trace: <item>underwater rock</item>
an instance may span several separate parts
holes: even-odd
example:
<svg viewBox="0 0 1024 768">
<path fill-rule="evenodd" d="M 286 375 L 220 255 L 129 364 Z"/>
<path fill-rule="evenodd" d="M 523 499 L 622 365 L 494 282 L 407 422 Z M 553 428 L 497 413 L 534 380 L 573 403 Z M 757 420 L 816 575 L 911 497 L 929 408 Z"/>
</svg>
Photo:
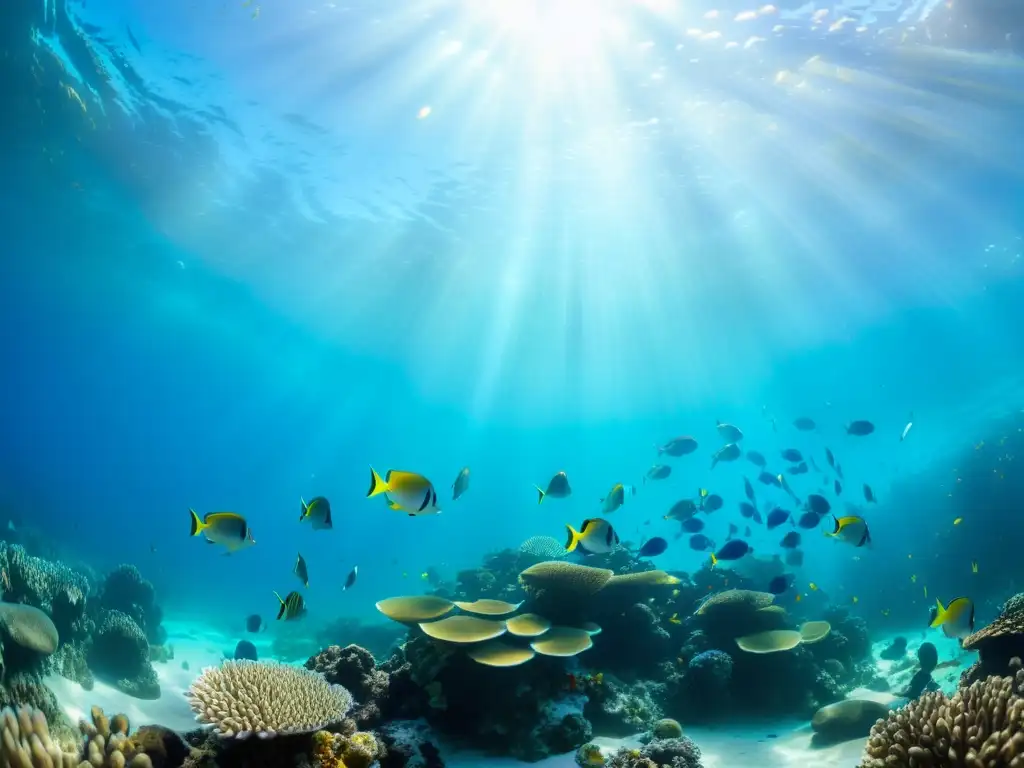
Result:
<svg viewBox="0 0 1024 768">
<path fill-rule="evenodd" d="M 351 693 L 356 702 L 349 714 L 359 728 L 364 729 L 375 725 L 382 717 L 382 710 L 386 708 L 391 685 L 391 678 L 387 672 L 377 667 L 374 657 L 369 651 L 356 645 L 349 645 L 343 648 L 334 644 L 307 660 L 304 666 L 323 675 L 329 683 L 341 685 Z"/>
<path fill-rule="evenodd" d="M 879 653 L 879 657 L 884 660 L 893 661 L 897 661 L 905 657 L 907 650 L 907 638 L 899 636 L 894 638 L 890 645 L 884 649 Z"/>
<path fill-rule="evenodd" d="M 233 656 L 234 661 L 243 659 L 257 661 L 258 659 L 258 652 L 255 646 L 252 642 L 242 639 L 236 645 Z"/>
<path fill-rule="evenodd" d="M 159 681 L 150 662 L 149 644 L 141 628 L 124 613 L 114 610 L 105 613 L 93 639 L 93 643 L 86 656 L 90 667 L 97 676 L 109 679 L 122 691 L 138 698 L 155 699 L 160 696 Z"/>
<path fill-rule="evenodd" d="M 436 738 L 426 720 L 417 720 L 398 720 L 389 722 L 381 726 L 377 731 L 386 749 L 386 754 L 380 758 L 380 768 L 444 768 L 444 762 L 441 757 Z"/>
<path fill-rule="evenodd" d="M 49 616 L 41 610 L 32 606 L 13 603 L 0 603 L 0 625 L 6 637 L 22 647 L 46 656 L 55 652 L 59 642 L 58 631 Z"/>
<path fill-rule="evenodd" d="M 1003 675 L 1012 658 L 1024 656 L 1024 593 L 1017 593 L 1005 603 L 999 616 L 991 623 L 972 634 L 963 641 L 963 650 L 977 650 L 980 659 L 961 675 L 960 683 L 961 687 L 991 675 Z"/>
<path fill-rule="evenodd" d="M 518 759 L 531 762 L 542 759 L 550 755 L 562 754 L 573 751 L 592 737 L 593 732 L 590 722 L 582 715 L 586 697 L 578 694 L 560 700 L 547 702 L 540 711 L 537 724 L 523 741 L 518 749 L 514 749 L 512 753 Z"/>
<path fill-rule="evenodd" d="M 847 699 L 821 708 L 812 716 L 811 725 L 817 742 L 830 743 L 853 739 L 862 739 L 868 734 L 876 721 L 889 715 L 890 709 L 885 705 L 875 701 L 863 699 Z"/>
</svg>

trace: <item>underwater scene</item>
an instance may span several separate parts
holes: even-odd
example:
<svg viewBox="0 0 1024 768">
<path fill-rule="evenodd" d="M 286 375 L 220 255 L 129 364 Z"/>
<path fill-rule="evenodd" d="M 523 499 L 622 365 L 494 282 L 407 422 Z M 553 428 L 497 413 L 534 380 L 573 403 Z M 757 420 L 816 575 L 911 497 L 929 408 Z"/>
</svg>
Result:
<svg viewBox="0 0 1024 768">
<path fill-rule="evenodd" d="M 0 326 L 0 768 L 736 768 L 1024 767 L 1024 471 L 1024 73 L 1024 7 L 987 0 L 748 2 L 744 0 L 6 0 L 0 4 Z"/>
</svg>

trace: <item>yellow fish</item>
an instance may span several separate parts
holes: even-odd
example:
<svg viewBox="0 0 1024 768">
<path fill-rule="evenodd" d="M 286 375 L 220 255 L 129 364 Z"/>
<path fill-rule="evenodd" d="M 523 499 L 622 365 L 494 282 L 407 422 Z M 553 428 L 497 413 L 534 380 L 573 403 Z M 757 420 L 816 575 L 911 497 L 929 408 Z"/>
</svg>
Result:
<svg viewBox="0 0 1024 768">
<path fill-rule="evenodd" d="M 617 483 L 612 488 L 606 497 L 600 500 L 603 505 L 601 510 L 602 514 L 609 514 L 617 510 L 624 504 L 625 494 L 625 486 L 621 483 Z"/>
<path fill-rule="evenodd" d="M 887 617 L 890 613 L 890 609 L 886 608 L 881 610 L 882 615 Z"/>
<path fill-rule="evenodd" d="M 852 598 L 852 602 L 855 604 L 859 602 L 859 598 L 857 596 L 853 596 Z"/>
<path fill-rule="evenodd" d="M 924 597 L 927 598 L 928 596 L 927 586 L 925 585 L 923 588 Z"/>
<path fill-rule="evenodd" d="M 423 580 L 429 580 L 430 577 L 428 572 L 425 571 L 420 574 L 420 578 Z"/>
<path fill-rule="evenodd" d="M 978 573 L 978 564 L 976 561 L 972 561 L 971 565 L 972 571 L 972 573 Z"/>
<path fill-rule="evenodd" d="M 679 614 L 675 613 L 669 618 L 669 622 L 677 625 L 682 623 L 681 619 L 679 619 L 678 615 Z"/>
<path fill-rule="evenodd" d="M 436 514 L 441 512 L 437 499 L 437 494 L 430 480 L 417 473 L 389 469 L 384 479 L 371 467 L 371 481 L 367 497 L 373 497 L 379 494 L 385 494 L 390 509 L 406 512 L 410 516 Z"/>
<path fill-rule="evenodd" d="M 817 585 L 813 582 L 809 583 L 809 587 L 812 591 L 816 591 L 818 589 Z"/>
<path fill-rule="evenodd" d="M 255 544 L 254 538 L 245 518 L 233 512 L 219 512 L 207 513 L 201 521 L 194 509 L 190 509 L 191 524 L 190 529 L 190 535 L 194 537 L 203 534 L 210 543 L 223 545 L 230 553 Z"/>
<path fill-rule="evenodd" d="M 912 583 L 916 583 L 917 578 L 916 574 L 912 574 L 910 578 L 910 579 Z"/>
<path fill-rule="evenodd" d="M 870 535 L 866 521 L 860 516 L 846 516 L 839 518 L 833 515 L 834 526 L 831 532 L 825 531 L 825 535 L 832 537 L 856 547 L 860 547 L 871 544 Z"/>
<path fill-rule="evenodd" d="M 958 525 L 962 522 L 963 518 L 962 517 L 958 517 L 954 519 L 953 524 L 953 526 Z"/>
</svg>

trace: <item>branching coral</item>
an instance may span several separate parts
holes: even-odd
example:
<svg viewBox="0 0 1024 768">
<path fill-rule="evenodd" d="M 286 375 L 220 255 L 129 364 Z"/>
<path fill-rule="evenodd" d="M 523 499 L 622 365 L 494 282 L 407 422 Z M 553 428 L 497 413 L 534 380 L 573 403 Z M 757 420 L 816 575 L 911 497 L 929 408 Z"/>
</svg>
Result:
<svg viewBox="0 0 1024 768">
<path fill-rule="evenodd" d="M 246 661 L 225 661 L 219 668 L 207 668 L 193 683 L 188 693 L 192 708 L 200 722 L 214 726 L 215 732 L 224 737 L 246 738 L 254 734 L 266 739 L 281 734 L 310 732 L 341 721 L 352 706 L 352 697 L 343 686 L 329 684 L 320 674 L 285 665 Z"/>
<path fill-rule="evenodd" d="M 904 708 L 891 713 L 887 719 L 878 721 L 871 730 L 861 768 L 882 768 L 939 766 L 1016 766 L 1024 755 L 1024 697 L 1024 675 L 1019 659 L 1014 659 L 1012 677 L 991 677 L 960 689 L 951 699 L 940 692 L 927 693 Z"/>
</svg>

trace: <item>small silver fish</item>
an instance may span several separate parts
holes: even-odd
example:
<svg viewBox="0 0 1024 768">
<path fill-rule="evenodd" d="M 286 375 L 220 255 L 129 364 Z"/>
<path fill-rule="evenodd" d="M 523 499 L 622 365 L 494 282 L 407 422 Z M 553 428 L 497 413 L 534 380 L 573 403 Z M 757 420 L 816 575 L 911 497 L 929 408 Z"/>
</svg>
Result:
<svg viewBox="0 0 1024 768">
<path fill-rule="evenodd" d="M 469 466 L 463 467 L 457 476 L 452 486 L 453 490 L 453 501 L 457 500 L 469 489 L 470 473 Z"/>
</svg>

